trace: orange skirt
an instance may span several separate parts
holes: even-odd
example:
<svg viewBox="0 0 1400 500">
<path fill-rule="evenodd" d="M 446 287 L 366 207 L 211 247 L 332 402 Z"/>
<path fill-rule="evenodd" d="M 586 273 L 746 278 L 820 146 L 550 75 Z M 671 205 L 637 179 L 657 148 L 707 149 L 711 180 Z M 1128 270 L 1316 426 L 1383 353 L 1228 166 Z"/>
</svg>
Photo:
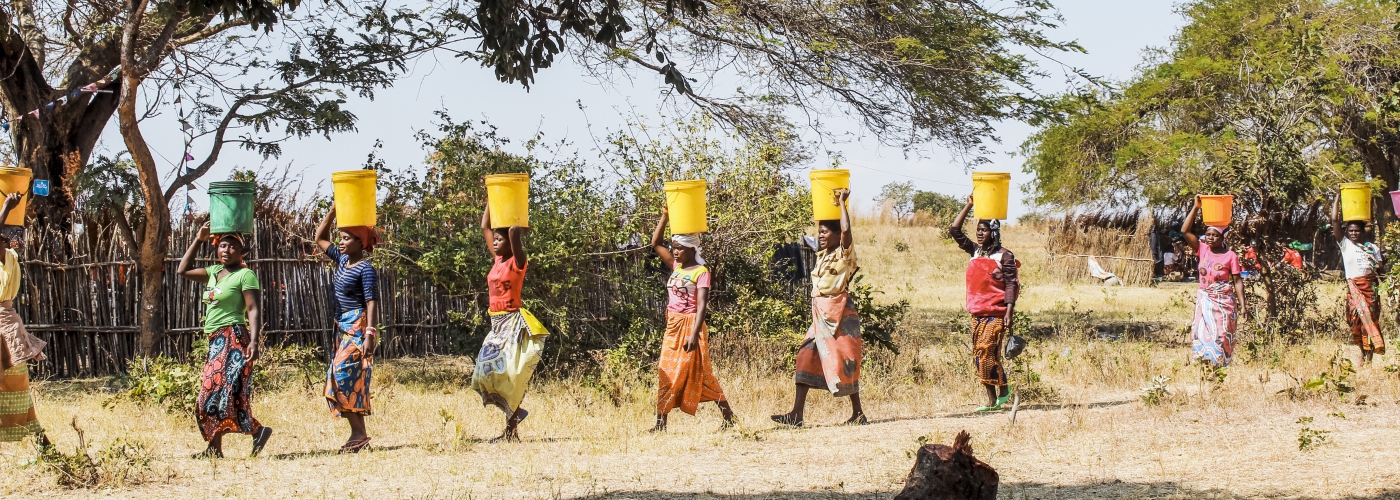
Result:
<svg viewBox="0 0 1400 500">
<path fill-rule="evenodd" d="M 685 340 L 689 337 L 697 316 L 693 313 L 682 313 L 667 310 L 667 325 L 658 366 L 659 375 L 657 413 L 664 416 L 677 407 L 687 414 L 694 415 L 700 403 L 726 400 L 723 390 L 713 372 L 708 344 L 708 327 L 702 323 L 697 349 L 687 352 L 684 348 Z"/>
</svg>

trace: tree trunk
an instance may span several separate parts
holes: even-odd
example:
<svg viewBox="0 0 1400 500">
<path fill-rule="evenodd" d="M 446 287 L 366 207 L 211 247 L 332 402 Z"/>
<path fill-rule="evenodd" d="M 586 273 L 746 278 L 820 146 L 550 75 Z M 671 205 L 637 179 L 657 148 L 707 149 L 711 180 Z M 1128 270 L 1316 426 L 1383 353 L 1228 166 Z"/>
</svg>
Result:
<svg viewBox="0 0 1400 500">
<path fill-rule="evenodd" d="M 65 88 L 55 89 L 50 86 L 41 67 L 21 34 L 13 28 L 4 28 L 0 42 L 0 74 L 8 75 L 0 81 L 0 101 L 10 122 L 9 130 L 17 163 L 32 170 L 35 179 L 50 180 L 51 194 L 46 197 L 35 197 L 28 205 L 39 227 L 65 232 L 69 231 L 73 206 L 73 195 L 69 181 L 88 160 L 99 137 L 116 108 L 118 99 L 115 93 L 80 92 L 75 97 L 71 92 L 96 81 L 117 65 L 115 47 L 108 41 L 100 42 L 71 66 L 64 79 Z M 11 17 L 0 11 L 0 21 L 10 27 Z M 117 85 L 113 81 L 101 89 L 112 91 Z M 51 110 L 48 103 L 56 103 Z"/>
<path fill-rule="evenodd" d="M 171 235 L 168 205 L 160 184 L 160 173 L 148 146 L 139 128 L 136 106 L 136 91 L 141 80 L 124 74 L 123 79 L 125 83 L 117 112 L 124 141 L 137 167 L 142 190 L 145 200 L 144 209 L 146 217 L 142 236 L 139 240 L 138 269 L 142 278 L 142 290 L 137 318 L 140 337 L 139 348 L 142 355 L 151 356 L 155 354 L 157 344 L 165 333 L 164 283 L 165 265 Z"/>
</svg>

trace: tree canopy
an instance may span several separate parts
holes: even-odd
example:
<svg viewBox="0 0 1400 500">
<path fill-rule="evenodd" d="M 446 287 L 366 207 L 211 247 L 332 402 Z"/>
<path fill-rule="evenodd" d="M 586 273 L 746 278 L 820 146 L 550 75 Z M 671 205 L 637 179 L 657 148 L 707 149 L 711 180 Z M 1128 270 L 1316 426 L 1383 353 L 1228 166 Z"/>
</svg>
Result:
<svg viewBox="0 0 1400 500">
<path fill-rule="evenodd" d="M 1400 106 L 1400 47 L 1394 27 L 1398 18 L 1392 7 L 1376 0 L 1197 0 L 1178 7 L 1188 21 L 1169 47 L 1150 52 L 1139 74 L 1120 88 L 1088 90 L 1060 96 L 1061 119 L 1042 128 L 1022 146 L 1026 171 L 1036 176 L 1029 188 L 1035 202 L 1046 207 L 1098 206 L 1102 207 L 1183 206 L 1196 194 L 1234 194 L 1250 213 L 1279 214 L 1314 202 L 1339 182 L 1373 179 L 1393 191 L 1400 162 Z"/>
</svg>

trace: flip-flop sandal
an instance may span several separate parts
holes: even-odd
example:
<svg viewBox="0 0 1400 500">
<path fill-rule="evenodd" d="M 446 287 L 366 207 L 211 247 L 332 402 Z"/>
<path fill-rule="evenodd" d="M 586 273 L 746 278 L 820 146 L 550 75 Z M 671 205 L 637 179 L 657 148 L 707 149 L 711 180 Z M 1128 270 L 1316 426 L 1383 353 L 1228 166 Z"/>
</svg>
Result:
<svg viewBox="0 0 1400 500">
<path fill-rule="evenodd" d="M 867 417 L 862 413 L 856 417 L 848 420 L 843 425 L 867 425 L 870 423 Z"/>
<path fill-rule="evenodd" d="M 516 421 L 517 425 L 525 420 L 529 416 L 530 412 L 522 408 L 519 410 L 520 416 Z"/>
<path fill-rule="evenodd" d="M 249 457 L 256 458 L 263 449 L 273 432 L 273 430 L 269 427 L 262 427 L 254 437 L 253 446 Z"/>
<path fill-rule="evenodd" d="M 349 442 L 342 446 L 339 452 L 340 454 L 353 453 L 357 453 L 368 446 L 371 440 L 371 437 L 366 437 L 359 440 Z"/>
<path fill-rule="evenodd" d="M 804 424 L 804 421 L 799 419 L 795 419 L 786 414 L 781 414 L 779 415 L 772 415 L 770 418 L 775 422 L 781 425 L 801 428 Z"/>
</svg>

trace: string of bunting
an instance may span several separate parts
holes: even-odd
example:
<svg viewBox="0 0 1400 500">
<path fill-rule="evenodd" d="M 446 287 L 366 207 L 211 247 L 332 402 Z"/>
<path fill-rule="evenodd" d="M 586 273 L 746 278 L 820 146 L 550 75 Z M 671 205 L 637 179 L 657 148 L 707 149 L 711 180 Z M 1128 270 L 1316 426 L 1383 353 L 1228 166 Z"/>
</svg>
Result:
<svg viewBox="0 0 1400 500">
<path fill-rule="evenodd" d="M 117 66 L 110 73 L 98 81 L 67 92 L 55 100 L 30 111 L 11 118 L 0 119 L 0 131 L 9 132 L 11 123 L 19 123 L 27 116 L 32 116 L 35 120 L 41 117 L 41 109 L 45 114 L 53 112 L 57 106 L 65 105 L 72 101 L 76 101 L 79 96 L 84 93 L 112 93 L 112 90 L 100 90 L 99 87 L 107 84 L 116 76 L 121 68 Z"/>
</svg>

